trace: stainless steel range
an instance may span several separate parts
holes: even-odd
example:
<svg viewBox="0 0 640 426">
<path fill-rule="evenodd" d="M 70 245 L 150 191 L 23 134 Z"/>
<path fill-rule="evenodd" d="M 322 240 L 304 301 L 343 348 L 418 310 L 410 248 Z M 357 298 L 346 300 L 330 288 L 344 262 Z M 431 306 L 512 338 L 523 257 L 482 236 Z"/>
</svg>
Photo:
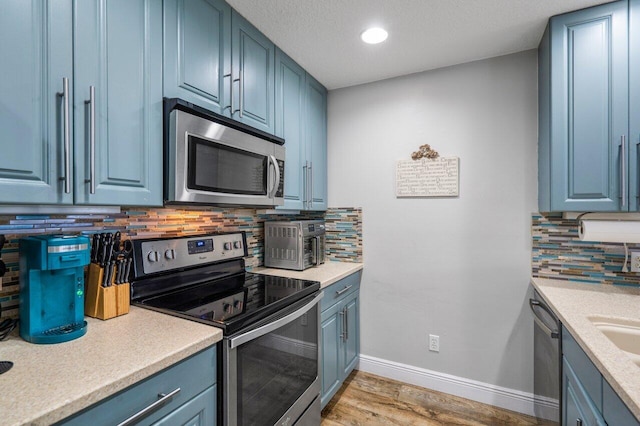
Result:
<svg viewBox="0 0 640 426">
<path fill-rule="evenodd" d="M 234 233 L 134 241 L 134 277 L 132 281 L 132 304 L 222 328 L 224 339 L 218 344 L 220 389 L 218 401 L 219 411 L 218 425 L 320 425 L 320 387 L 318 375 L 319 357 L 319 313 L 318 304 L 322 296 L 318 282 L 262 275 L 245 272 L 244 257 L 248 256 L 244 231 Z"/>
</svg>

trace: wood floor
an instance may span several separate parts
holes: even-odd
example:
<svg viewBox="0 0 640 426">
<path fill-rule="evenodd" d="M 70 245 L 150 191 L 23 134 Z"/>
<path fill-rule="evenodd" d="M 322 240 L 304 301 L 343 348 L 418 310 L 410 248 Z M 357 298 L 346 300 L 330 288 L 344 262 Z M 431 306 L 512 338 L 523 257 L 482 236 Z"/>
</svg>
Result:
<svg viewBox="0 0 640 426">
<path fill-rule="evenodd" d="M 518 426 L 539 425 L 552 426 L 558 423 L 537 420 L 536 418 L 458 397 L 399 382 L 355 370 L 349 377 L 342 388 L 327 405 L 322 413 L 322 426 L 391 425 L 465 425 Z"/>
</svg>

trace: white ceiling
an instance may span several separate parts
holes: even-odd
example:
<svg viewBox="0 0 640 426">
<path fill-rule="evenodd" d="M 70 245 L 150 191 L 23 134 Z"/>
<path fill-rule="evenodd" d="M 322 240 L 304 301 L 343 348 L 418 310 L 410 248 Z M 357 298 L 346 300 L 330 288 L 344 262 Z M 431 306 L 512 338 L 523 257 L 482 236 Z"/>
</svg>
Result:
<svg viewBox="0 0 640 426">
<path fill-rule="evenodd" d="M 608 2 L 604 0 L 226 0 L 230 5 L 251 22 L 283 50 L 329 89 L 334 89 L 511 53 L 537 48 L 549 16 Z M 387 41 L 378 45 L 367 45 L 361 42 L 359 36 L 362 31 L 371 26 L 382 26 L 390 33 Z"/>
</svg>

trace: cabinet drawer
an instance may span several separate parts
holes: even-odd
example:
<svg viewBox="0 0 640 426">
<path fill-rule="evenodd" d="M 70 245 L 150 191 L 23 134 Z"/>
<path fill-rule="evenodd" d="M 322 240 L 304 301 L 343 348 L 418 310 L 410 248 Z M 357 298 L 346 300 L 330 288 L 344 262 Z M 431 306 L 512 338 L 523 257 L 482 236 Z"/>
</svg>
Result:
<svg viewBox="0 0 640 426">
<path fill-rule="evenodd" d="M 585 390 L 599 411 L 602 411 L 602 378 L 600 373 L 568 331 L 563 328 L 562 333 L 562 350 L 563 354 L 574 370 L 579 376 L 582 384 Z"/>
<path fill-rule="evenodd" d="M 321 312 L 323 312 L 352 293 L 359 290 L 362 271 L 358 271 L 324 288 L 324 296 L 320 303 Z"/>
<path fill-rule="evenodd" d="M 62 421 L 59 425 L 71 425 L 112 426 L 125 420 L 159 400 L 159 394 L 168 394 L 180 387 L 180 392 L 170 399 L 158 409 L 142 419 L 137 425 L 149 425 L 172 412 L 208 388 L 216 383 L 216 351 L 214 346 L 174 365 L 139 383 L 135 384 L 119 393 L 100 402 L 71 418 Z"/>
</svg>

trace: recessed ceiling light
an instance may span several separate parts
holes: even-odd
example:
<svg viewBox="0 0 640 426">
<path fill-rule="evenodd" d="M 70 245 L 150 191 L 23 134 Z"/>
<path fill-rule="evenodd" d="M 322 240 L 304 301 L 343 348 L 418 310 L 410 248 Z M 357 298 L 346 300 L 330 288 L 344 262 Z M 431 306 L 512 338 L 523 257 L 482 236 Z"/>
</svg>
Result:
<svg viewBox="0 0 640 426">
<path fill-rule="evenodd" d="M 381 28 L 374 27 L 366 30 L 361 34 L 361 38 L 365 43 L 372 44 L 377 44 L 382 42 L 387 39 L 388 35 L 387 31 Z"/>
</svg>

